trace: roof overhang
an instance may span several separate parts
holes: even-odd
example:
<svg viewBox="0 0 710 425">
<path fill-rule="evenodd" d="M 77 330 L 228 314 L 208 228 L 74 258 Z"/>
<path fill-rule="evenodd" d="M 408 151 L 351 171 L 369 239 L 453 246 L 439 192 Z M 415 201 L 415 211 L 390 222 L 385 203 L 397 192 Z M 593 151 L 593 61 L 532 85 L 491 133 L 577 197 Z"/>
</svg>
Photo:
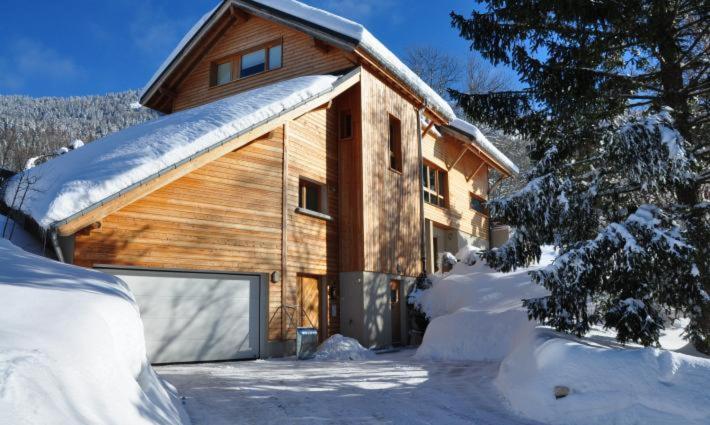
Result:
<svg viewBox="0 0 710 425">
<path fill-rule="evenodd" d="M 331 89 L 282 112 L 262 122 L 257 123 L 222 141 L 158 172 L 63 220 L 52 223 L 50 227 L 61 236 L 71 235 L 116 211 L 134 202 L 176 180 L 184 176 L 192 171 L 233 151 L 243 147 L 265 134 L 329 102 L 339 95 L 360 82 L 361 68 L 359 67 L 338 79 Z"/>
<path fill-rule="evenodd" d="M 477 145 L 474 137 L 456 128 L 447 125 L 439 127 L 439 129 L 444 135 L 448 135 L 458 140 L 472 152 L 478 156 L 490 167 L 495 169 L 505 176 L 506 178 L 518 174 L 518 170 L 512 169 L 504 164 L 489 153 Z"/>
</svg>

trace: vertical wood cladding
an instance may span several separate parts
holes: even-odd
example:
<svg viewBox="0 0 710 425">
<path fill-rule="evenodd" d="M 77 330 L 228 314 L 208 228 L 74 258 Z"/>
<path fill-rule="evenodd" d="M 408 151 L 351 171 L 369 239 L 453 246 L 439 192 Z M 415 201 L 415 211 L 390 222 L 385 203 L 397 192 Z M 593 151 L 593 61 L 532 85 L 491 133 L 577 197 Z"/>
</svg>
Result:
<svg viewBox="0 0 710 425">
<path fill-rule="evenodd" d="M 421 271 L 419 245 L 420 230 L 419 207 L 419 172 L 417 122 L 417 111 L 413 105 L 367 70 L 363 70 L 361 83 L 362 91 L 362 127 L 364 246 L 364 270 L 368 271 L 415 276 Z M 390 114 L 401 121 L 402 172 L 391 170 L 388 141 Z"/>
</svg>

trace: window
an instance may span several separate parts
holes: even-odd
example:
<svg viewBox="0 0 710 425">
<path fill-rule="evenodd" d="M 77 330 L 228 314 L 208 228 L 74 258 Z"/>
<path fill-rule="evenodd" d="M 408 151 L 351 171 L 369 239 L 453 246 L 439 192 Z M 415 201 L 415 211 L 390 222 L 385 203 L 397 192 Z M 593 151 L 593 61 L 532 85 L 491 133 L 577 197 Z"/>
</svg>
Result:
<svg viewBox="0 0 710 425">
<path fill-rule="evenodd" d="M 447 173 L 431 165 L 425 163 L 423 166 L 423 175 L 424 201 L 431 204 L 443 207 L 446 207 L 447 203 Z"/>
<path fill-rule="evenodd" d="M 391 169 L 401 172 L 402 170 L 402 158 L 401 135 L 401 125 L 400 120 L 390 115 L 389 118 L 389 134 L 388 138 L 389 148 L 389 163 Z"/>
<path fill-rule="evenodd" d="M 353 135 L 353 131 L 352 114 L 350 110 L 341 110 L 339 114 L 339 139 L 344 140 L 351 139 Z"/>
<path fill-rule="evenodd" d="M 228 83 L 232 81 L 232 66 L 233 66 L 232 62 L 222 63 L 217 65 L 216 74 L 216 85 L 220 85 Z"/>
<path fill-rule="evenodd" d="M 470 196 L 470 208 L 484 215 L 488 215 L 488 211 L 486 207 L 486 200 L 481 197 L 471 193 Z"/>
<path fill-rule="evenodd" d="M 213 63 L 212 67 L 211 84 L 213 86 L 222 85 L 233 81 L 238 78 L 244 78 L 264 72 L 278 69 L 282 67 L 283 63 L 283 49 L 281 39 L 246 52 L 233 55 Z"/>
<path fill-rule="evenodd" d="M 299 208 L 315 212 L 324 213 L 326 212 L 325 197 L 325 186 L 305 179 L 299 179 Z"/>
<path fill-rule="evenodd" d="M 241 57 L 240 66 L 240 78 L 244 78 L 253 75 L 263 72 L 265 70 L 266 62 L 265 49 L 261 49 L 254 52 L 248 53 Z"/>
<path fill-rule="evenodd" d="M 269 66 L 268 70 L 272 70 L 276 69 L 281 68 L 282 64 L 282 46 L 283 45 L 279 44 L 274 46 L 269 49 L 269 61 L 268 59 Z"/>
</svg>

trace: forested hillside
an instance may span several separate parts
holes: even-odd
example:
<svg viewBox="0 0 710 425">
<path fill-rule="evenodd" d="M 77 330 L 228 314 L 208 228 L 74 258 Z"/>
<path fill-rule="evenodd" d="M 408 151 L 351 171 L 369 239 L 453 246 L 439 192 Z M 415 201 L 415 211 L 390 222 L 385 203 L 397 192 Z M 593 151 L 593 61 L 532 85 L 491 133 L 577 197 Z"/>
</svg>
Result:
<svg viewBox="0 0 710 425">
<path fill-rule="evenodd" d="M 53 97 L 35 98 L 24 96 L 0 96 L 0 168 L 16 171 L 21 170 L 29 158 L 51 153 L 62 147 L 69 145 L 76 139 L 89 142 L 113 132 L 158 117 L 156 112 L 139 106 L 137 102 L 139 93 L 135 90 L 123 92 L 96 96 L 88 96 L 61 98 Z"/>
</svg>

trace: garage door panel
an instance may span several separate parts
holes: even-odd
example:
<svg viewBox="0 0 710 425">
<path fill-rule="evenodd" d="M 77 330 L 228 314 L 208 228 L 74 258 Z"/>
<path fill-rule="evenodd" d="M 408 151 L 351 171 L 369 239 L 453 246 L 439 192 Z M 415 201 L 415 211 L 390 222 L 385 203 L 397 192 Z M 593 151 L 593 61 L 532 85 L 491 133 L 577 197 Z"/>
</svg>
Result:
<svg viewBox="0 0 710 425">
<path fill-rule="evenodd" d="M 147 351 L 151 362 L 158 363 L 227 360 L 259 357 L 259 277 L 252 275 L 233 275 L 201 273 L 106 269 L 126 282 L 136 297 L 144 325 Z"/>
</svg>

